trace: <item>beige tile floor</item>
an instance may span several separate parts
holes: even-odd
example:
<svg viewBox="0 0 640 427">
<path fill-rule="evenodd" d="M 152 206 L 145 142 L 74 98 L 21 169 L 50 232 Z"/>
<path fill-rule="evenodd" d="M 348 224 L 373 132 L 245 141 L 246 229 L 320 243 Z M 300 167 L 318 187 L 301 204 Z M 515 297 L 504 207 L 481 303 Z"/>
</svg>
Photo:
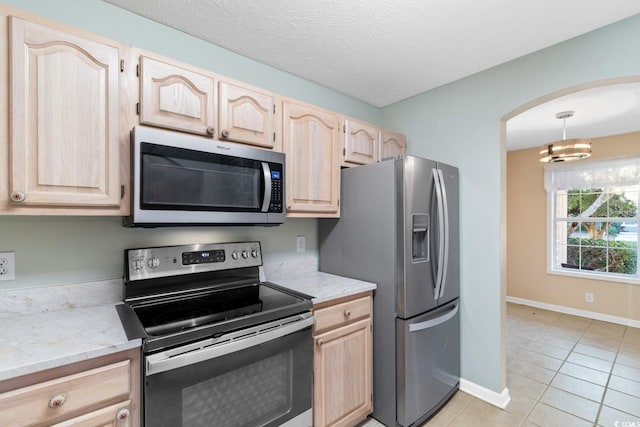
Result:
<svg viewBox="0 0 640 427">
<path fill-rule="evenodd" d="M 640 329 L 509 303 L 507 307 L 507 380 L 511 401 L 505 411 L 460 391 L 422 427 L 458 427 L 462 426 L 485 427 L 560 427 L 589 426 L 616 427 L 640 427 Z M 359 427 L 378 427 L 383 425 L 371 418 Z"/>
</svg>

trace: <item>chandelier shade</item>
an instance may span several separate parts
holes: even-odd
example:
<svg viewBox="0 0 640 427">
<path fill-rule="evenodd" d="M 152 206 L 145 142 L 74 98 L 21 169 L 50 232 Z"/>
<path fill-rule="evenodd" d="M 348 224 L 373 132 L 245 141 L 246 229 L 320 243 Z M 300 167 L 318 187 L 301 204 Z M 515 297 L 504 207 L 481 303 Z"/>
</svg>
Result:
<svg viewBox="0 0 640 427">
<path fill-rule="evenodd" d="M 546 144 L 541 148 L 539 161 L 545 163 L 555 163 L 572 161 L 586 158 L 591 155 L 591 141 L 587 139 L 566 139 L 566 119 L 572 117 L 574 113 L 573 111 L 564 111 L 556 114 L 556 118 L 563 120 L 563 140 L 552 143 Z"/>
<path fill-rule="evenodd" d="M 545 145 L 540 152 L 540 161 L 544 163 L 552 163 L 563 162 L 582 159 L 589 157 L 591 154 L 591 141 L 586 139 L 572 139 L 570 140 L 564 140 Z"/>
</svg>

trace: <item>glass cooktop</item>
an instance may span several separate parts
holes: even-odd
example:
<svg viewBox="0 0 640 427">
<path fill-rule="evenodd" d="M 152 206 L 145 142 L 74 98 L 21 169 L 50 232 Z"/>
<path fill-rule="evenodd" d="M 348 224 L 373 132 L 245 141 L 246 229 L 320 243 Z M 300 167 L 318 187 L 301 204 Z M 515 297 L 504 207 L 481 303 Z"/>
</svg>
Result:
<svg viewBox="0 0 640 427">
<path fill-rule="evenodd" d="M 235 288 L 218 290 L 186 296 L 182 295 L 179 299 L 171 299 L 139 305 L 133 308 L 147 334 L 155 336 L 165 335 L 187 330 L 200 326 L 213 324 L 276 310 L 302 302 L 304 299 L 278 290 L 262 284 L 255 284 Z"/>
</svg>

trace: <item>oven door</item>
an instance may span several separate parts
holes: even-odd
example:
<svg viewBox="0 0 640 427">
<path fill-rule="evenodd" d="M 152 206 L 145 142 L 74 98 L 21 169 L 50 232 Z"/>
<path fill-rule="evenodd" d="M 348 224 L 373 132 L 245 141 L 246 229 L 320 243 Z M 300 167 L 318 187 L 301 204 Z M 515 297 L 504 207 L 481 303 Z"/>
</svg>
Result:
<svg viewBox="0 0 640 427">
<path fill-rule="evenodd" d="M 145 357 L 146 372 L 144 387 L 144 425 L 148 427 L 203 427 L 207 426 L 232 427 L 275 426 L 310 427 L 312 423 L 311 403 L 312 399 L 312 331 L 313 318 L 308 314 L 303 317 L 296 316 L 297 321 L 280 321 L 238 331 L 231 335 L 192 344 Z M 245 339 L 242 334 L 250 334 Z"/>
<path fill-rule="evenodd" d="M 133 162 L 132 166 L 133 186 L 133 218 L 130 225 L 212 224 L 261 223 L 281 223 L 284 219 L 283 201 L 284 154 L 241 145 L 215 141 L 190 135 L 182 135 L 162 130 L 135 127 L 133 134 Z"/>
</svg>

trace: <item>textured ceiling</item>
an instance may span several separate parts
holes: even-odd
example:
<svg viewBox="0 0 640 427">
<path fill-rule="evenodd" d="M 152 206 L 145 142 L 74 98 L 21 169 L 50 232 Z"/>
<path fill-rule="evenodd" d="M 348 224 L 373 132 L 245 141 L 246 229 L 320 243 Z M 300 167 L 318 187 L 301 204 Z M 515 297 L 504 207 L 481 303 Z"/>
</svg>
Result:
<svg viewBox="0 0 640 427">
<path fill-rule="evenodd" d="M 640 2 L 627 0 L 531 0 L 525 1 L 503 0 L 185 0 L 104 0 L 110 3 L 280 69 L 316 82 L 379 107 L 385 106 L 598 28 L 640 12 Z M 521 125 L 520 138 L 525 133 Z M 548 130 L 555 126 L 546 123 Z M 514 149 L 509 138 L 508 147 Z M 551 121 L 557 127 L 554 116 Z"/>
</svg>

